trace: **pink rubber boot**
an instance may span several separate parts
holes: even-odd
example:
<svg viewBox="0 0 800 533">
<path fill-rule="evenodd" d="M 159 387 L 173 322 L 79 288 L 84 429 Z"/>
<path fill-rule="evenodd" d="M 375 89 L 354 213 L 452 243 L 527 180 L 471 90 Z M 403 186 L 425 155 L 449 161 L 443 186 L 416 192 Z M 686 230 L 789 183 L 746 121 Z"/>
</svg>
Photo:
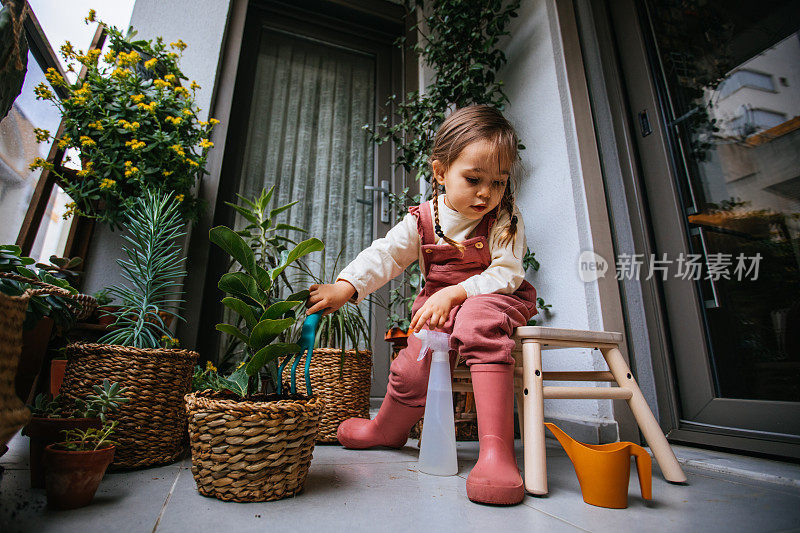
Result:
<svg viewBox="0 0 800 533">
<path fill-rule="evenodd" d="M 371 420 L 356 418 L 350 418 L 341 423 L 337 430 L 337 438 L 344 447 L 352 449 L 364 449 L 379 446 L 385 446 L 395 448 L 402 448 L 408 439 L 410 430 L 420 419 L 424 413 L 424 406 L 414 407 L 404 405 L 397 402 L 387 394 L 383 401 L 379 411 L 375 418 Z"/>
<path fill-rule="evenodd" d="M 513 396 L 514 392 L 513 374 L 514 366 L 507 364 L 473 364 L 470 369 L 478 419 L 479 459 L 467 478 L 466 487 L 468 498 L 475 502 L 506 505 L 519 504 L 524 497 L 523 483 L 518 469 L 514 452 Z"/>
</svg>

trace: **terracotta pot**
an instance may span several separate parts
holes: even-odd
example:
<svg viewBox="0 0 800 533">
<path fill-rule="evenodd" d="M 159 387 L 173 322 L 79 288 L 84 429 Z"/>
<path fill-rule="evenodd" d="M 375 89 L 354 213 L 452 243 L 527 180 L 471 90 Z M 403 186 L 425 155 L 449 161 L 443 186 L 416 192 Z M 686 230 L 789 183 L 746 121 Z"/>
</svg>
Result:
<svg viewBox="0 0 800 533">
<path fill-rule="evenodd" d="M 407 346 L 409 332 L 403 332 L 399 327 L 392 327 L 385 335 L 384 340 L 392 345 L 393 353 L 396 355 L 399 351 Z"/>
<path fill-rule="evenodd" d="M 15 387 L 17 396 L 25 403 L 31 403 L 31 391 L 41 370 L 54 324 L 53 318 L 43 317 L 37 323 L 34 328 L 23 332 L 23 345 L 15 379 Z"/>
<path fill-rule="evenodd" d="M 46 447 L 45 456 L 45 462 L 47 466 L 46 479 L 46 488 L 48 505 L 57 509 L 72 509 L 86 506 L 91 502 L 107 468 L 113 459 L 116 448 L 112 445 L 93 451 L 71 451 L 59 449 L 52 444 Z"/>
<path fill-rule="evenodd" d="M 116 319 L 111 313 L 116 312 L 119 308 L 119 306 L 102 306 L 98 308 L 98 324 L 102 326 L 108 326 L 112 324 Z"/>
<path fill-rule="evenodd" d="M 50 393 L 52 397 L 58 396 L 64 376 L 67 362 L 67 359 L 54 359 L 51 361 L 50 378 Z"/>
<path fill-rule="evenodd" d="M 29 447 L 29 456 L 31 488 L 45 488 L 45 474 L 43 460 L 44 450 L 49 445 L 63 440 L 64 438 L 61 432 L 65 430 L 78 429 L 84 430 L 90 428 L 100 429 L 102 425 L 99 418 L 51 418 L 33 417 L 29 423 L 23 430 L 23 434 L 30 438 Z"/>
</svg>

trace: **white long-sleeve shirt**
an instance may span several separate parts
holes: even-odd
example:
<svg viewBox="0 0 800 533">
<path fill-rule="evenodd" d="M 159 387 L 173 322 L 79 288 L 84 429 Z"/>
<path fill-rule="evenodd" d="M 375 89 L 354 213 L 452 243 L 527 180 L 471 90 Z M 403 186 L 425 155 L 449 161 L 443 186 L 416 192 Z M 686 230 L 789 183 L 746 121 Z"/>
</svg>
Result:
<svg viewBox="0 0 800 533">
<path fill-rule="evenodd" d="M 355 301 L 359 302 L 397 276 L 416 260 L 423 264 L 421 238 L 417 229 L 417 218 L 409 212 L 402 221 L 388 231 L 385 237 L 376 240 L 343 269 L 337 278 L 351 283 L 357 292 Z M 517 230 L 515 239 L 505 245 L 499 244 L 500 237 L 510 221 L 507 211 L 502 211 L 493 225 L 488 240 L 491 262 L 485 270 L 459 283 L 464 289 L 468 297 L 483 294 L 497 293 L 510 294 L 517 290 L 524 279 L 522 260 L 526 250 L 525 228 L 521 217 L 517 211 Z M 440 224 L 445 235 L 459 242 L 466 240 L 481 220 L 467 218 L 444 203 L 444 195 L 439 195 Z M 433 209 L 430 201 L 421 205 L 420 209 Z M 446 244 L 444 240 L 437 237 L 437 244 Z"/>
</svg>

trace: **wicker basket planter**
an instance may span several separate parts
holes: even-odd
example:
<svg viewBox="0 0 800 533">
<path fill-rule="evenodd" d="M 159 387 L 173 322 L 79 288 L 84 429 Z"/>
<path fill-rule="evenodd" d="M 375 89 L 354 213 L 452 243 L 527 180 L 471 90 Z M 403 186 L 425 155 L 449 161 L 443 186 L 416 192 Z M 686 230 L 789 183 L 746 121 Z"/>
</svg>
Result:
<svg viewBox="0 0 800 533">
<path fill-rule="evenodd" d="M 370 351 L 345 350 L 342 366 L 342 353 L 341 349 L 319 348 L 314 350 L 310 368 L 310 374 L 313 393 L 321 398 L 324 403 L 317 438 L 317 443 L 337 443 L 337 430 L 340 423 L 349 418 L 369 418 L 369 396 L 370 392 L 372 359 Z M 305 380 L 302 372 L 297 371 L 297 390 L 305 390 Z M 284 372 L 284 381 L 288 381 L 290 373 L 288 365 Z M 303 365 L 305 361 L 304 356 L 299 364 Z"/>
<path fill-rule="evenodd" d="M 20 355 L 22 348 L 23 324 L 30 294 L 26 292 L 23 296 L 13 297 L 0 293 L 0 450 L 4 449 L 5 445 L 30 418 L 30 412 L 16 395 L 15 384 L 15 378 Z"/>
<path fill-rule="evenodd" d="M 92 386 L 101 384 L 104 377 L 127 388 L 130 401 L 120 406 L 108 419 L 118 421 L 114 436 L 117 445 L 113 466 L 130 468 L 172 463 L 185 452 L 187 423 L 183 400 L 183 396 L 190 391 L 192 371 L 198 356 L 196 352 L 180 349 L 142 349 L 133 347 L 99 344 L 77 343 L 68 346 L 66 352 L 68 362 L 61 391 L 67 397 L 85 396 L 92 393 Z"/>
<path fill-rule="evenodd" d="M 316 395 L 310 398 L 269 401 L 240 401 L 231 393 L 205 391 L 185 395 L 186 409 L 188 414 L 193 473 L 199 493 L 226 501 L 249 502 L 275 500 L 293 496 L 303 490 L 313 451 L 323 405 L 322 400 Z"/>
</svg>

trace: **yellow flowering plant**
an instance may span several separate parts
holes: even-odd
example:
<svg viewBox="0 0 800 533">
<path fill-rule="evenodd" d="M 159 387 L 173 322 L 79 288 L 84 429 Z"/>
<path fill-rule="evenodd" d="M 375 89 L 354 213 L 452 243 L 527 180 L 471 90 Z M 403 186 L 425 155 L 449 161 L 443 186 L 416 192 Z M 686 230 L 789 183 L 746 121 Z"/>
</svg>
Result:
<svg viewBox="0 0 800 533">
<path fill-rule="evenodd" d="M 210 136 L 217 119 L 201 120 L 194 98 L 199 85 L 185 76 L 177 66 L 186 44 L 179 40 L 168 45 L 160 37 L 153 40 L 133 40 L 134 31 L 125 36 L 115 27 L 107 26 L 109 49 L 101 58 L 101 50 L 83 52 L 67 42 L 59 49 L 71 72 L 84 65 L 88 71 L 82 83 L 70 83 L 51 68 L 45 75 L 51 86 L 64 88 L 69 96 L 60 99 L 44 82 L 34 89 L 36 98 L 51 101 L 61 112 L 65 125 L 64 134 L 53 140 L 61 150 L 77 149 L 83 168 L 76 173 L 62 172 L 38 157 L 31 164 L 31 168 L 46 168 L 55 172 L 63 189 L 73 199 L 69 213 L 94 218 L 113 227 L 120 227 L 125 215 L 149 189 L 173 194 L 180 203 L 180 214 L 184 220 L 197 220 L 203 204 L 194 193 L 196 183 L 205 175 L 208 152 L 213 146 Z M 50 142 L 51 133 L 45 130 L 36 130 L 38 142 Z M 86 22 L 99 22 L 91 11 Z M 187 80 L 188 88 L 181 86 L 181 80 Z"/>
</svg>

